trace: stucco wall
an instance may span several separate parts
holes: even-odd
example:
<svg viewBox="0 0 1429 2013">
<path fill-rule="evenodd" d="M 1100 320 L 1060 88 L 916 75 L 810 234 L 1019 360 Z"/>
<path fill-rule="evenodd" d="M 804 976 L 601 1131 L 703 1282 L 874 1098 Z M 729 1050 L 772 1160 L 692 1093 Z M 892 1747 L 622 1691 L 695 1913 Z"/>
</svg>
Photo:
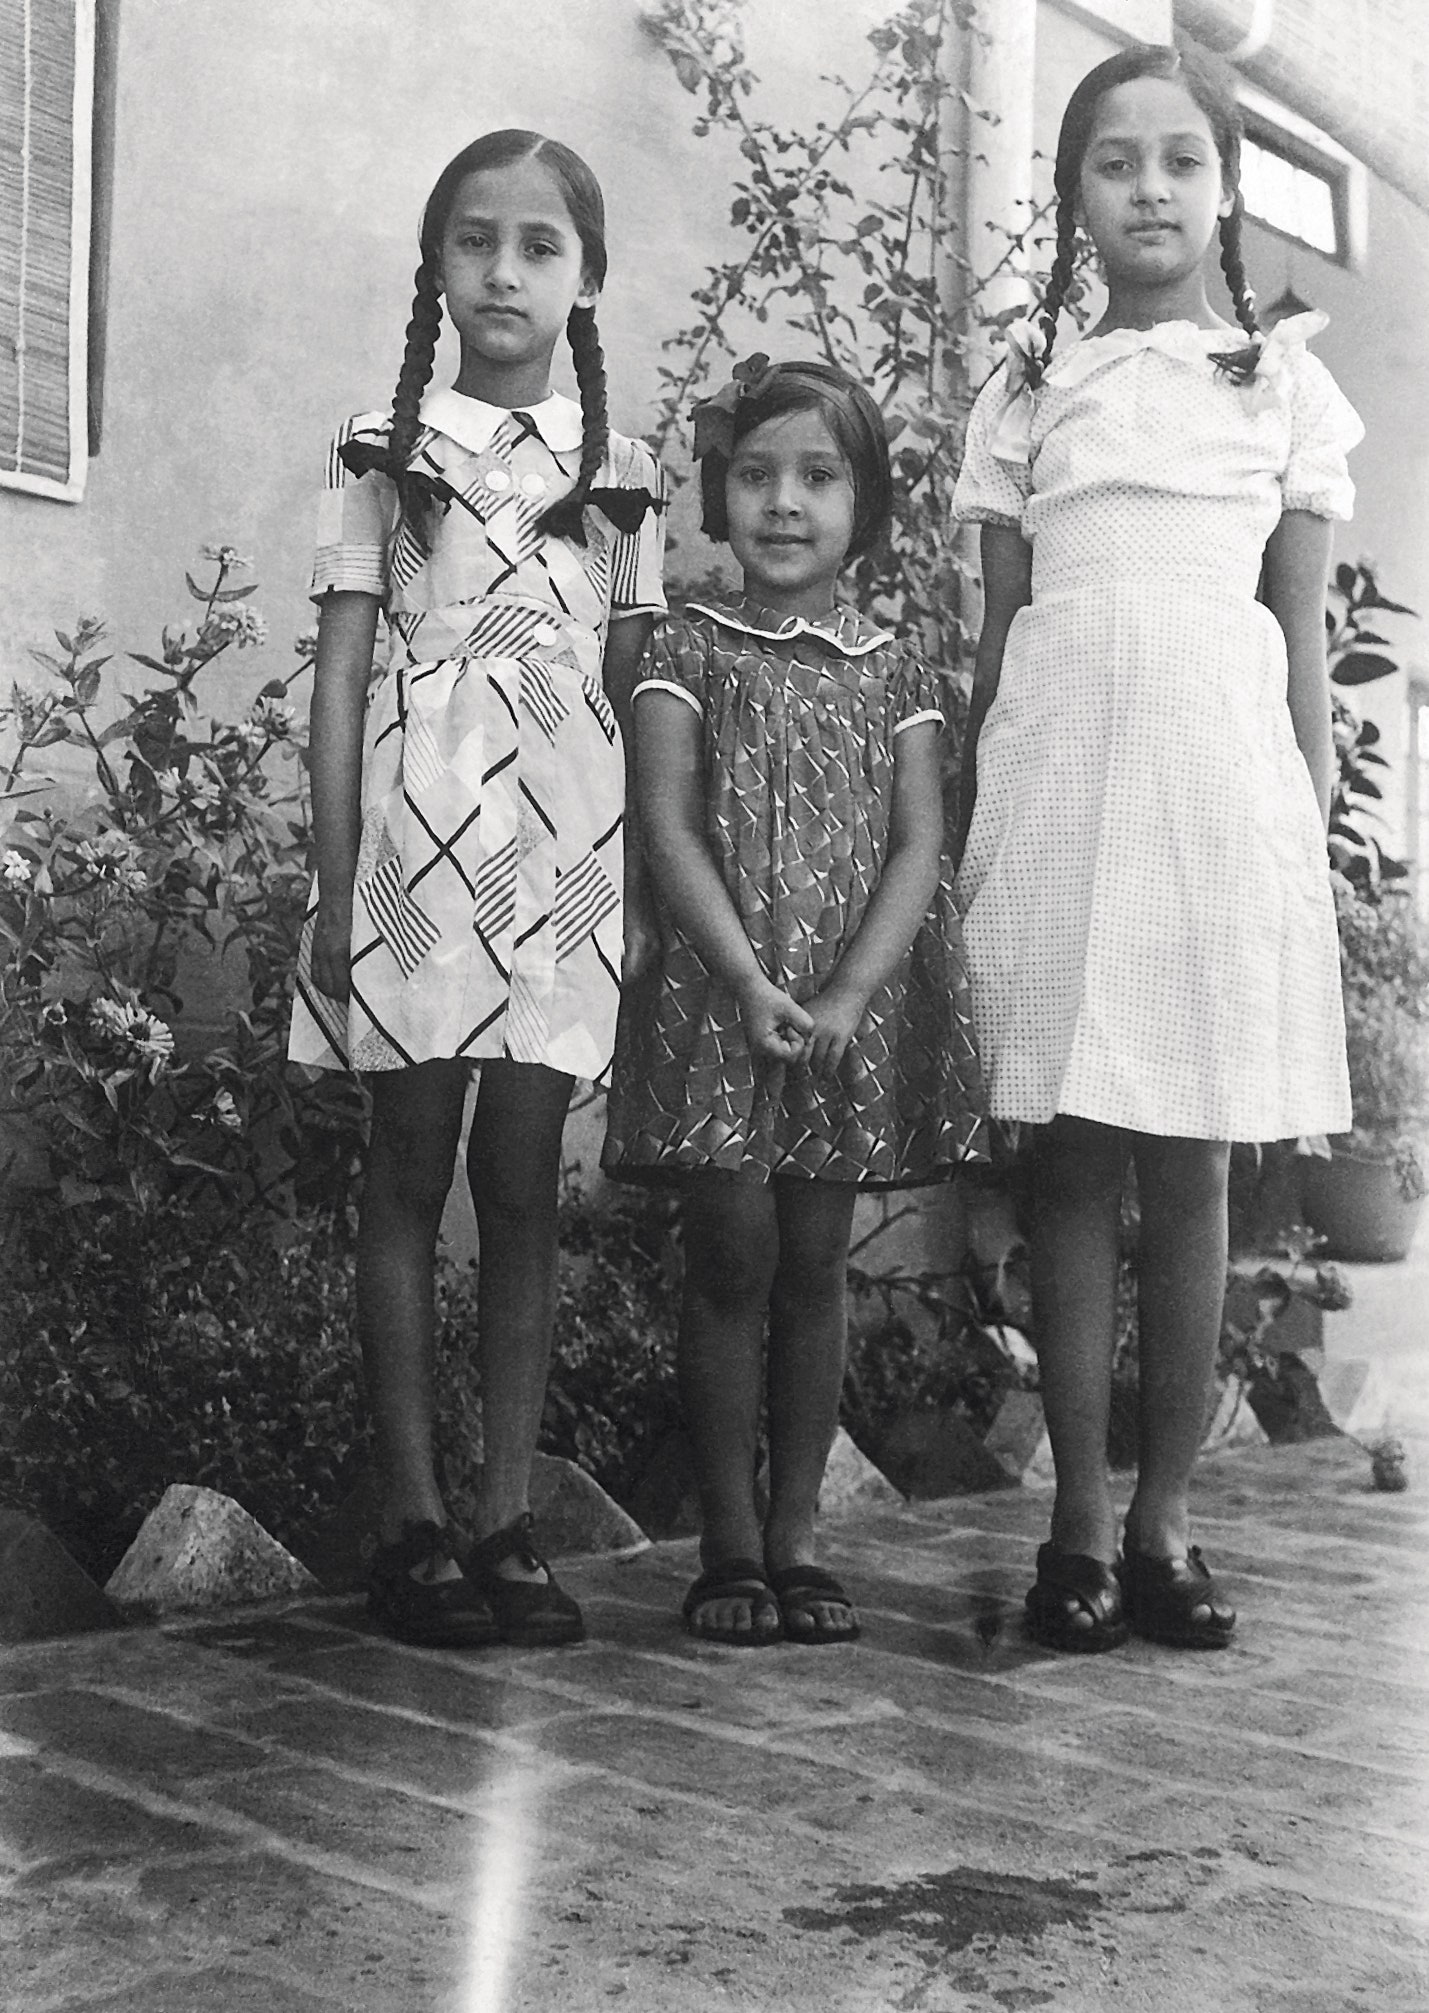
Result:
<svg viewBox="0 0 1429 2013">
<path fill-rule="evenodd" d="M 419 208 L 441 164 L 472 136 L 505 124 L 549 130 L 586 156 L 604 184 L 609 214 L 610 277 L 601 313 L 615 423 L 637 433 L 649 424 L 661 334 L 676 324 L 707 259 L 718 254 L 729 198 L 717 147 L 690 134 L 696 106 L 642 26 L 633 0 L 228 0 L 122 0 L 104 442 L 78 506 L 0 491 L 7 588 L 0 600 L 0 676 L 23 667 L 25 648 L 81 610 L 105 613 L 121 639 L 141 648 L 163 617 L 184 614 L 180 571 L 202 539 L 227 539 L 255 558 L 275 648 L 311 622 L 304 596 L 314 494 L 330 429 L 346 413 L 390 399 L 410 301 Z M 758 0 L 750 10 L 750 54 L 779 113 L 806 112 L 819 101 L 818 72 L 864 66 L 863 33 L 885 13 L 878 0 Z"/>
</svg>

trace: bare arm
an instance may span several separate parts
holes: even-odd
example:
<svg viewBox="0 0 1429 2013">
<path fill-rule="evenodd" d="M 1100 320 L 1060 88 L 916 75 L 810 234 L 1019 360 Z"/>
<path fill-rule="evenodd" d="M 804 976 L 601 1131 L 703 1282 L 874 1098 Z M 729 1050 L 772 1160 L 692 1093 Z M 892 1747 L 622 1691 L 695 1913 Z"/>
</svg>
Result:
<svg viewBox="0 0 1429 2013">
<path fill-rule="evenodd" d="M 692 707 L 673 693 L 656 690 L 643 694 L 637 713 L 637 802 L 652 875 L 667 908 L 708 969 L 734 992 L 751 1050 L 771 1060 L 792 1061 L 801 1056 L 811 1024 L 809 1015 L 764 975 L 706 838 L 703 731 L 701 719 Z"/>
<path fill-rule="evenodd" d="M 623 977 L 632 979 L 649 966 L 655 954 L 658 938 L 636 803 L 635 760 L 635 732 L 632 714 L 632 691 L 654 630 L 654 616 L 646 612 L 610 621 L 603 661 L 603 684 L 620 728 L 625 755 L 626 781 L 624 839 L 625 895 Z"/>
<path fill-rule="evenodd" d="M 943 824 L 937 724 L 929 721 L 907 729 L 895 737 L 893 794 L 890 812 L 889 847 L 878 884 L 853 939 L 820 994 L 810 1004 L 814 1025 L 807 1052 L 811 1067 L 823 1074 L 833 1074 L 861 1023 L 870 998 L 885 981 L 907 949 L 931 905 L 941 866 Z"/>
<path fill-rule="evenodd" d="M 329 593 L 321 603 L 310 729 L 310 766 L 319 903 L 313 945 L 313 977 L 320 990 L 338 1001 L 348 997 L 353 888 L 361 827 L 361 760 L 366 691 L 370 679 L 380 601 L 373 594 L 345 591 Z"/>
<path fill-rule="evenodd" d="M 975 659 L 973 688 L 961 760 L 957 818 L 952 849 L 954 864 L 960 863 L 974 815 L 977 784 L 976 755 L 981 727 L 997 693 L 1008 632 L 1018 611 L 1030 602 L 1032 548 L 1017 528 L 988 522 L 981 529 L 981 554 L 984 588 L 984 617 Z"/>
<path fill-rule="evenodd" d="M 1285 634 L 1288 668 L 1287 699 L 1297 743 L 1310 773 L 1323 821 L 1328 825 L 1334 766 L 1330 693 L 1326 655 L 1325 602 L 1333 526 L 1327 520 L 1306 511 L 1285 512 L 1265 548 L 1265 598 Z"/>
</svg>

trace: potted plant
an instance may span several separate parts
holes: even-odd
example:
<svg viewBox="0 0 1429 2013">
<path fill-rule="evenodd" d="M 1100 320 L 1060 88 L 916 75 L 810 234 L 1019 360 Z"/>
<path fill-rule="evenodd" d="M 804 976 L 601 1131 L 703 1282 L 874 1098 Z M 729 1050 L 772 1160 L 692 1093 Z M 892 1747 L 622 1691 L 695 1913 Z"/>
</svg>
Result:
<svg viewBox="0 0 1429 2013">
<path fill-rule="evenodd" d="M 1300 1182 L 1304 1216 L 1325 1238 L 1330 1255 L 1351 1259 L 1393 1259 L 1406 1255 L 1425 1190 L 1425 1140 L 1429 1133 L 1429 932 L 1405 889 L 1406 865 L 1388 853 L 1372 831 L 1382 793 L 1374 772 L 1386 768 L 1375 723 L 1361 719 L 1345 692 L 1392 675 L 1400 669 L 1391 640 L 1379 632 L 1385 619 L 1415 613 L 1382 593 L 1371 564 L 1337 567 L 1326 616 L 1337 766 L 1331 805 L 1329 848 L 1336 871 L 1336 899 L 1354 1125 L 1335 1140 L 1330 1158 L 1306 1157 Z"/>
<path fill-rule="evenodd" d="M 1339 877 L 1336 886 L 1347 1048 L 1354 1117 L 1353 1131 L 1335 1138 L 1330 1159 L 1307 1158 L 1302 1175 L 1302 1195 L 1307 1221 L 1326 1238 L 1328 1254 L 1346 1259 L 1401 1259 L 1409 1249 L 1426 1190 L 1429 1130 L 1429 931 L 1406 890 L 1383 886 L 1373 894 Z"/>
</svg>

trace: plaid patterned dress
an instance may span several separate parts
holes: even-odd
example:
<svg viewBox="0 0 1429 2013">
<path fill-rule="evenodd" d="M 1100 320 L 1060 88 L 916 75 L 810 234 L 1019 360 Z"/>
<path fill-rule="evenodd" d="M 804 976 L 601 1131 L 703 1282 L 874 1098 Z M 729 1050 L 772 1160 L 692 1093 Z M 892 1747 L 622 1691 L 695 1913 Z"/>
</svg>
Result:
<svg viewBox="0 0 1429 2013">
<path fill-rule="evenodd" d="M 440 485 L 446 510 L 431 512 L 431 553 L 424 555 L 398 517 L 394 484 L 380 471 L 353 476 L 338 452 L 351 439 L 382 442 L 389 421 L 376 413 L 348 421 L 333 440 L 321 513 L 312 596 L 348 589 L 382 596 L 393 649 L 369 690 L 362 763 L 362 827 L 355 888 L 350 1001 L 341 1005 L 317 991 L 310 970 L 316 882 L 302 939 L 289 1056 L 317 1068 L 392 1069 L 435 1058 L 510 1058 L 598 1081 L 609 1067 L 618 1003 L 622 932 L 624 760 L 620 734 L 600 680 L 605 634 L 612 618 L 663 609 L 661 517 L 648 511 L 637 532 L 620 532 L 599 509 L 586 510 L 587 547 L 540 533 L 536 517 L 575 481 L 582 444 L 580 407 L 556 394 L 521 414 L 442 389 L 426 397 L 411 466 Z M 657 466 L 644 446 L 614 435 L 599 485 L 663 491 Z"/>
<path fill-rule="evenodd" d="M 636 693 L 670 691 L 694 708 L 704 724 L 709 840 L 740 919 L 768 976 L 801 1002 L 819 993 L 860 926 L 887 850 L 896 736 L 910 727 L 942 718 L 937 679 L 891 636 L 848 609 L 819 622 L 776 616 L 746 601 L 726 606 L 693 603 L 659 638 Z M 832 1084 L 801 1067 L 755 1061 L 745 1041 L 734 999 L 668 917 L 663 919 L 664 954 L 657 968 L 626 989 L 602 1165 L 616 1179 L 662 1180 L 718 1169 L 750 1182 L 791 1175 L 890 1188 L 947 1180 L 978 1143 L 981 1097 L 955 916 L 946 884 L 911 949 L 876 994 Z"/>
</svg>

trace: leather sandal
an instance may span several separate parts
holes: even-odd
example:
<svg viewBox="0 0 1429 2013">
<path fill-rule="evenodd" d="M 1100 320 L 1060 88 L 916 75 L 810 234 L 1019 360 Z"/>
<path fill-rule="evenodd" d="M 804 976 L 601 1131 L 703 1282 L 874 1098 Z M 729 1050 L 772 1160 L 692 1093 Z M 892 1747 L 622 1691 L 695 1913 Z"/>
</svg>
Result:
<svg viewBox="0 0 1429 2013">
<path fill-rule="evenodd" d="M 471 1545 L 462 1561 L 463 1570 L 479 1589 L 492 1608 L 501 1642 L 515 1647 L 549 1647 L 581 1641 L 586 1633 L 581 1610 L 573 1598 L 558 1586 L 547 1564 L 534 1546 L 532 1513 L 528 1510 L 508 1525 Z M 506 1559 L 514 1559 L 529 1571 L 541 1570 L 545 1577 L 539 1580 L 512 1579 L 496 1570 Z"/>
<path fill-rule="evenodd" d="M 702 1572 L 689 1588 L 681 1608 L 687 1628 L 696 1639 L 734 1647 L 762 1647 L 780 1639 L 780 1610 L 762 1565 L 756 1560 L 734 1556 Z M 749 1628 L 700 1626 L 695 1619 L 700 1608 L 711 1604 L 734 1600 L 748 1601 L 752 1615 Z"/>
<path fill-rule="evenodd" d="M 1124 1644 L 1130 1632 L 1124 1609 L 1119 1568 L 1087 1555 L 1061 1552 L 1049 1542 L 1042 1545 L 1037 1554 L 1037 1580 L 1026 1596 L 1025 1605 L 1028 1629 L 1042 1646 L 1073 1653 L 1100 1653 Z"/>
<path fill-rule="evenodd" d="M 1145 1639 L 1165 1645 L 1195 1649 L 1219 1649 L 1229 1644 L 1236 1625 L 1236 1614 L 1209 1571 L 1199 1547 L 1191 1546 L 1184 1559 L 1157 1557 L 1127 1547 L 1123 1567 L 1126 1607 L 1132 1629 Z M 1208 1610 L 1198 1618 L 1197 1609 Z"/>
<path fill-rule="evenodd" d="M 769 1583 L 778 1600 L 786 1641 L 813 1647 L 858 1640 L 861 1631 L 852 1600 L 834 1574 L 813 1564 L 795 1564 L 769 1573 Z M 815 1609 L 824 1605 L 845 1608 L 848 1620 L 842 1625 L 828 1626 L 817 1619 Z M 811 1629 L 790 1627 L 790 1617 L 796 1614 L 808 1615 L 815 1624 Z"/>
<path fill-rule="evenodd" d="M 464 1574 L 441 1579 L 430 1576 L 440 1562 L 457 1560 L 452 1531 L 430 1520 L 404 1522 L 401 1537 L 389 1543 L 376 1542 L 368 1559 L 368 1610 L 384 1631 L 409 1644 L 433 1647 L 490 1647 L 501 1641 L 497 1621 L 489 1602 Z"/>
</svg>

